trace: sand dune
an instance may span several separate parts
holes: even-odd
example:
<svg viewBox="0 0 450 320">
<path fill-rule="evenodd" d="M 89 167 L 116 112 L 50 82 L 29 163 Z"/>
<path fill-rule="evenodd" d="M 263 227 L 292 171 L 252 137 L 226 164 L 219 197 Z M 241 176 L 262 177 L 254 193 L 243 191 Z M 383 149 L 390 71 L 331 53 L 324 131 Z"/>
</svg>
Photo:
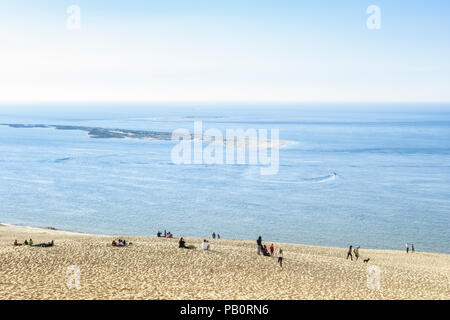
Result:
<svg viewBox="0 0 450 320">
<path fill-rule="evenodd" d="M 360 249 L 362 258 L 371 257 L 368 264 L 346 260 L 346 249 L 274 243 L 277 250 L 280 246 L 286 254 L 283 269 L 278 266 L 276 257 L 256 256 L 256 245 L 254 241 L 229 240 L 211 240 L 211 251 L 200 250 L 202 239 L 187 238 L 186 243 L 195 245 L 198 249 L 188 250 L 178 249 L 178 240 L 152 237 L 123 237 L 133 242 L 133 246 L 122 248 L 110 247 L 113 236 L 88 235 L 51 230 L 1 225 L 0 230 L 0 297 L 4 299 L 449 299 L 450 255 L 418 252 L 409 255 L 401 251 Z M 378 291 L 367 287 L 367 266 L 379 266 L 381 273 L 381 287 Z M 37 243 L 55 240 L 55 246 L 50 248 L 23 246 L 15 247 L 12 242 L 17 238 L 20 242 L 31 237 Z M 67 283 L 72 274 L 66 272 L 70 265 L 77 265 L 80 271 L 80 288 L 68 290 Z"/>
</svg>

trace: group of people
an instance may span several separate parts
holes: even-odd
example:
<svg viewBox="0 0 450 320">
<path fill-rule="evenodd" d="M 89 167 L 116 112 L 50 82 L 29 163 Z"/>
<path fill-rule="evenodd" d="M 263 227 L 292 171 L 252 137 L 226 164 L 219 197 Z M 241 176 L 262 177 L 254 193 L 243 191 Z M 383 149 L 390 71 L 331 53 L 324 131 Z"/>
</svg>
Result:
<svg viewBox="0 0 450 320">
<path fill-rule="evenodd" d="M 212 234 L 212 238 L 215 239 L 216 238 L 216 234 L 214 231 Z M 220 234 L 217 234 L 217 239 L 220 239 Z"/>
<path fill-rule="evenodd" d="M 187 246 L 183 237 L 181 237 L 179 241 L 179 248 L 189 249 L 193 249 L 196 247 L 191 246 Z M 205 239 L 204 238 L 202 245 L 202 249 L 205 250 L 209 250 L 210 246 L 210 242 Z"/>
<path fill-rule="evenodd" d="M 267 246 L 262 244 L 262 238 L 260 235 L 257 240 L 257 245 L 258 249 L 257 253 L 259 256 L 262 252 L 263 256 L 267 256 L 270 257 L 274 255 L 274 251 L 275 251 L 273 243 L 270 246 L 268 250 Z M 282 268 L 283 252 L 281 248 L 279 249 L 278 258 L 278 262 Z M 270 249 L 270 253 L 269 251 Z"/>
<path fill-rule="evenodd" d="M 173 234 L 169 231 L 170 232 L 166 232 L 166 230 L 164 230 L 164 233 L 162 233 L 159 231 L 158 230 L 157 235 L 158 239 L 160 237 L 169 238 L 173 238 Z"/>
<path fill-rule="evenodd" d="M 206 239 L 204 239 L 202 245 L 202 249 L 205 250 L 209 250 L 210 246 L 209 240 L 208 242 Z"/>
<path fill-rule="evenodd" d="M 54 241 L 52 239 L 51 242 L 45 243 L 34 244 L 33 240 L 30 238 L 29 240 L 25 240 L 23 243 L 23 244 L 18 242 L 16 239 L 14 242 L 14 246 L 29 245 L 29 246 L 40 247 L 51 247 L 54 245 Z"/>
<path fill-rule="evenodd" d="M 127 246 L 127 244 L 126 240 L 120 239 L 117 240 L 119 241 L 113 240 L 112 242 L 112 246 L 115 247 L 122 247 Z M 133 243 L 131 242 L 129 242 L 128 245 L 133 245 Z"/>
<path fill-rule="evenodd" d="M 356 261 L 358 260 L 360 256 L 359 253 L 360 246 L 359 245 L 355 248 L 354 249 L 352 245 L 350 245 L 349 248 L 347 255 L 347 261 L 349 257 L 350 257 L 353 262 L 353 259 L 352 250 L 355 256 Z"/>
<path fill-rule="evenodd" d="M 414 244 L 412 243 L 406 243 L 406 253 L 409 253 L 410 247 L 411 245 L 411 252 L 414 253 L 415 251 Z"/>
<path fill-rule="evenodd" d="M 347 261 L 350 257 L 353 262 L 353 258 L 352 251 L 355 256 L 355 261 L 357 261 L 360 256 L 359 253 L 360 246 L 359 245 L 355 248 L 351 245 L 350 244 L 347 255 Z M 411 252 L 414 253 L 415 251 L 414 244 L 412 243 L 407 243 L 405 244 L 406 248 L 406 253 L 409 253 L 411 247 Z"/>
</svg>

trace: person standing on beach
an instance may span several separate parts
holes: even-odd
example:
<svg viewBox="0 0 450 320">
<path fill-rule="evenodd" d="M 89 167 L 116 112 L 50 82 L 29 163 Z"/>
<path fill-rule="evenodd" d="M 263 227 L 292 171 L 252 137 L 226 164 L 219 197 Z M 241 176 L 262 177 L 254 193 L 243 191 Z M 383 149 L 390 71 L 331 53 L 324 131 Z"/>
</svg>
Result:
<svg viewBox="0 0 450 320">
<path fill-rule="evenodd" d="M 279 251 L 278 258 L 278 264 L 279 262 L 281 269 L 282 267 L 283 253 L 281 248 Z"/>
<path fill-rule="evenodd" d="M 350 245 L 349 248 L 347 256 L 347 261 L 349 257 L 350 257 L 353 262 L 352 249 L 352 245 Z"/>
<path fill-rule="evenodd" d="M 359 250 L 360 246 L 357 246 L 354 250 L 354 252 L 356 260 L 357 261 L 359 257 Z"/>
<path fill-rule="evenodd" d="M 217 234 L 217 239 L 220 239 L 220 234 Z"/>
<path fill-rule="evenodd" d="M 413 254 L 415 251 L 413 242 L 411 245 L 411 250 Z"/>
<path fill-rule="evenodd" d="M 215 239 L 215 235 L 216 236 L 214 231 L 212 234 L 212 238 Z"/>
<path fill-rule="evenodd" d="M 257 240 L 257 243 L 258 249 L 257 253 L 259 256 L 262 250 L 262 238 L 260 235 Z"/>
<path fill-rule="evenodd" d="M 406 243 L 406 253 L 409 253 L 409 245 L 410 244 Z"/>
<path fill-rule="evenodd" d="M 270 247 L 270 252 L 272 257 L 274 253 L 274 247 L 273 242 Z"/>
</svg>

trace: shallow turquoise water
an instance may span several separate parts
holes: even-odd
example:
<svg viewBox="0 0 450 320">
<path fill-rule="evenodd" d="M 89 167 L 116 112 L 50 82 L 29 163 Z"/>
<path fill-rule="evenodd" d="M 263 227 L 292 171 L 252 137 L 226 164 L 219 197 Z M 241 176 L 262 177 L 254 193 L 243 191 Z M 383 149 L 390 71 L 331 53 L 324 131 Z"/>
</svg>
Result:
<svg viewBox="0 0 450 320">
<path fill-rule="evenodd" d="M 23 108 L 4 106 L 0 111 L 0 123 L 43 123 L 163 131 L 185 128 L 192 130 L 195 117 L 202 118 L 204 128 L 217 128 L 224 132 L 226 128 L 280 129 L 280 139 L 296 142 L 280 150 L 280 169 L 277 175 L 261 176 L 257 165 L 174 165 L 170 157 L 174 142 L 121 139 L 90 139 L 83 131 L 65 131 L 50 129 L 18 129 L 0 125 L 0 222 L 36 226 L 48 226 L 76 231 L 113 234 L 155 235 L 158 230 L 169 230 L 176 235 L 207 237 L 214 231 L 227 238 L 255 239 L 260 234 L 265 240 L 345 247 L 352 244 L 367 248 L 403 249 L 405 242 L 414 242 L 416 250 L 450 253 L 450 112 L 448 106 L 404 105 L 398 109 L 387 106 L 304 106 L 300 108 L 289 106 L 265 105 L 261 107 L 244 105 L 176 106 L 152 106 L 148 108 L 137 106 L 93 106 L 85 108 L 72 105 L 49 108 L 39 106 Z"/>
</svg>

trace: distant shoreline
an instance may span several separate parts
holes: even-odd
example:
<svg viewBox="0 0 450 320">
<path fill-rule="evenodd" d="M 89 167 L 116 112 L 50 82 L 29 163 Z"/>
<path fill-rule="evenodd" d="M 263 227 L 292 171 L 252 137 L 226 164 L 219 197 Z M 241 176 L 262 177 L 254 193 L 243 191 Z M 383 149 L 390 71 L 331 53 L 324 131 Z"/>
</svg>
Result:
<svg viewBox="0 0 450 320">
<path fill-rule="evenodd" d="M 0 123 L 1 126 L 5 126 L 16 129 L 50 129 L 70 131 L 82 131 L 87 132 L 88 137 L 94 139 L 135 139 L 151 141 L 173 141 L 173 134 L 169 132 L 162 132 L 146 130 L 136 130 L 113 128 L 92 127 L 68 125 L 40 124 L 34 124 Z M 231 144 L 234 148 L 257 149 L 263 149 L 280 148 L 290 144 L 295 144 L 291 141 L 252 138 L 247 136 L 242 137 L 233 136 L 224 138 L 222 143 L 227 146 Z M 202 134 L 188 134 L 189 140 L 200 140 L 206 142 L 210 142 L 214 140 L 212 136 Z"/>
<path fill-rule="evenodd" d="M 2 226 L 19 228 L 28 229 L 39 231 L 57 232 L 63 234 L 65 233 L 70 234 L 83 236 L 106 237 L 114 238 L 115 237 L 149 238 L 157 238 L 156 235 L 144 235 L 122 234 L 89 233 L 80 231 L 74 231 L 63 229 L 57 229 L 50 226 L 46 227 L 41 227 L 26 225 L 9 224 L 9 223 L 0 222 L 0 232 Z M 348 247 L 326 246 L 312 244 L 308 244 L 292 242 L 281 242 L 270 240 L 265 241 L 263 235 L 263 242 L 266 243 L 271 242 L 286 245 L 323 248 L 333 249 L 348 250 Z M 363 248 L 364 250 L 373 251 L 387 251 L 392 252 L 405 253 L 405 250 L 394 249 L 376 248 Z M 188 239 L 211 239 L 211 237 L 187 236 L 181 235 L 174 235 L 174 239 L 181 237 Z M 242 241 L 256 243 L 256 238 L 254 241 L 249 239 L 229 238 L 222 238 L 217 240 Z M 420 253 L 444 255 L 450 255 L 449 253 L 440 252 L 418 251 L 417 249 L 415 253 L 421 252 Z"/>
</svg>

